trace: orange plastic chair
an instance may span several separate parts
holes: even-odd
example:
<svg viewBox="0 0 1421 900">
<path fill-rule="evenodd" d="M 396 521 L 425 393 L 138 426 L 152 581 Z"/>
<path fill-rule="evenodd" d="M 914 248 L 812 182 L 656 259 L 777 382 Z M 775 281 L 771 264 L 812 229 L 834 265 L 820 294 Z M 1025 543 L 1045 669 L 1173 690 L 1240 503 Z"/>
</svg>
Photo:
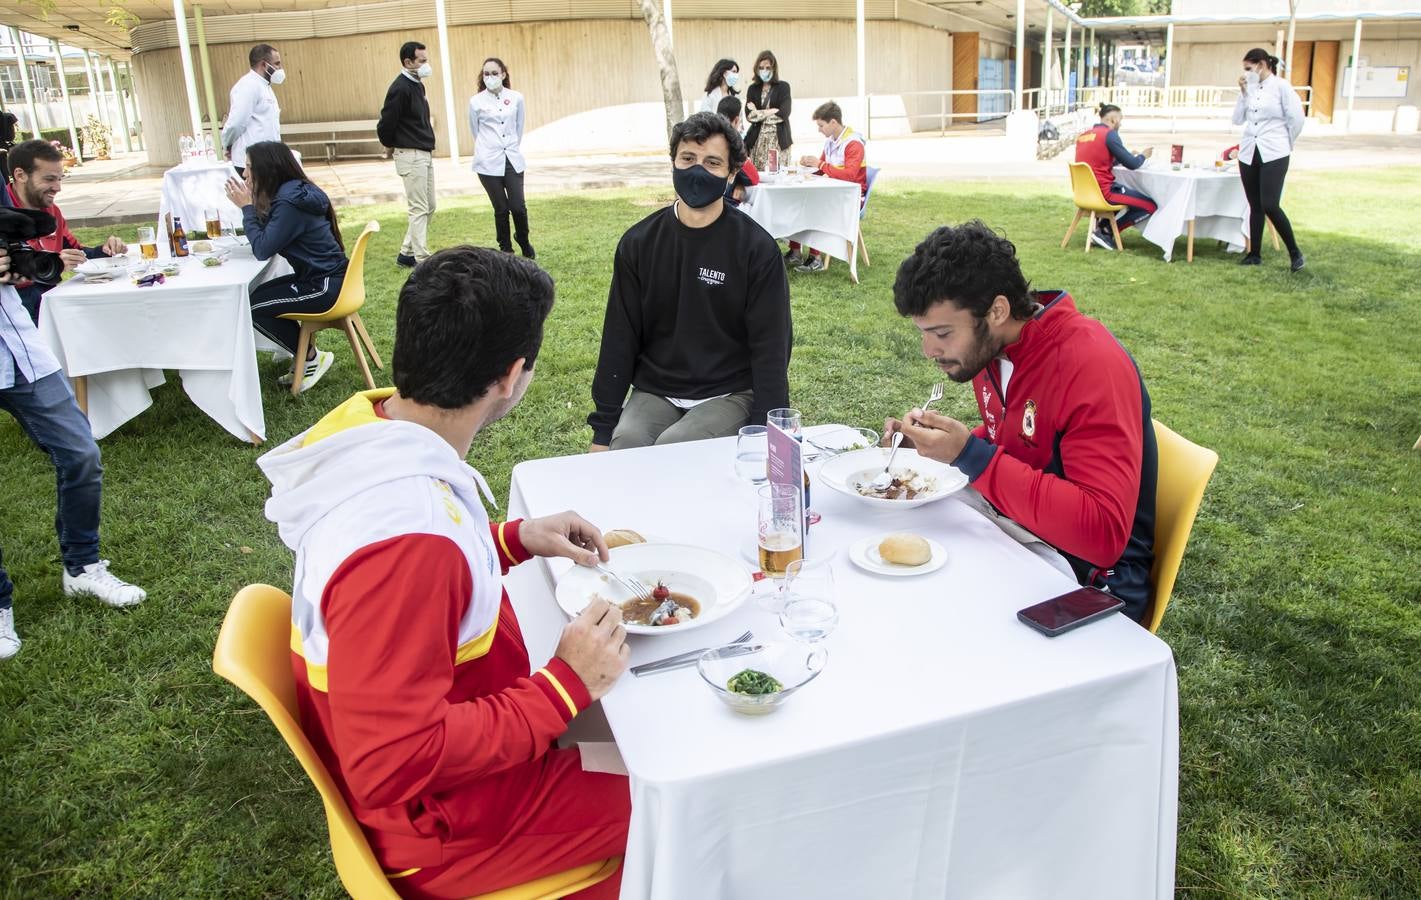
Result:
<svg viewBox="0 0 1421 900">
<path fill-rule="evenodd" d="M 1197 445 L 1171 430 L 1156 420 L 1153 424 L 1158 448 L 1158 477 L 1156 495 L 1154 560 L 1149 579 L 1152 596 L 1151 607 L 1143 619 L 1152 633 L 1157 632 L 1171 597 L 1185 551 L 1205 490 L 1218 461 L 1218 454 L 1213 450 Z"/>
<path fill-rule="evenodd" d="M 1061 243 L 1061 250 L 1066 248 L 1081 218 L 1089 213 L 1089 227 L 1085 235 L 1085 252 L 1089 253 L 1091 246 L 1091 235 L 1095 229 L 1097 216 L 1106 216 L 1111 226 L 1117 251 L 1123 251 L 1123 245 L 1115 216 L 1124 206 L 1112 204 L 1105 199 L 1089 165 L 1081 162 L 1070 162 L 1069 166 L 1074 202 L 1077 212 Z"/>
<path fill-rule="evenodd" d="M 299 362 L 305 360 L 312 337 L 321 330 L 339 328 L 345 332 L 368 388 L 373 390 L 376 386 L 365 358 L 361 343 L 366 347 L 377 368 L 383 370 L 383 364 L 359 315 L 366 297 L 363 275 L 363 266 L 367 245 L 372 234 L 380 230 L 379 221 L 369 221 L 355 243 L 338 299 L 330 309 L 321 313 L 286 313 L 279 318 L 300 322 L 301 327 L 291 390 L 292 396 L 299 395 L 304 378 L 305 367 Z"/>
<path fill-rule="evenodd" d="M 353 898 L 388 900 L 399 897 L 377 861 L 360 826 L 329 773 L 300 726 L 295 684 L 290 662 L 291 598 L 282 590 L 262 583 L 244 587 L 233 599 L 218 636 L 213 657 L 213 671 L 239 688 L 256 702 L 270 718 L 320 794 L 325 809 L 333 857 L 341 882 Z M 476 900 L 555 900 L 597 884 L 615 873 L 622 857 L 615 857 L 479 896 Z"/>
</svg>

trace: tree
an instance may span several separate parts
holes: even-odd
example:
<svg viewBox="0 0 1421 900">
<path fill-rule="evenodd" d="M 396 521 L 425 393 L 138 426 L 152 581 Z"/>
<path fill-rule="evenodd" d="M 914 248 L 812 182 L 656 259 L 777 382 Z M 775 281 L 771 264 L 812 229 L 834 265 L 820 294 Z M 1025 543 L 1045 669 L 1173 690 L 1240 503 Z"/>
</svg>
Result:
<svg viewBox="0 0 1421 900">
<path fill-rule="evenodd" d="M 1082 0 L 1078 13 L 1085 18 L 1127 16 L 1156 15 L 1167 14 L 1170 10 L 1170 0 Z"/>
<path fill-rule="evenodd" d="M 652 45 L 658 64 L 665 110 L 668 141 L 673 127 L 683 118 L 683 104 L 681 88 L 671 38 L 657 0 L 639 0 L 643 16 L 649 28 Z"/>
</svg>

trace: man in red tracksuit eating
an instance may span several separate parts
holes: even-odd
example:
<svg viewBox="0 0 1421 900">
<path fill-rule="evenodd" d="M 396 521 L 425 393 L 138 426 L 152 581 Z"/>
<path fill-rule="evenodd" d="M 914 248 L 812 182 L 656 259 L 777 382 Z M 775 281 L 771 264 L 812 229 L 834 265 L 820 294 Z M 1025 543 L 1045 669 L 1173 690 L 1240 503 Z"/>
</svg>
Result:
<svg viewBox="0 0 1421 900">
<path fill-rule="evenodd" d="M 894 285 L 895 307 L 921 330 L 923 351 L 953 382 L 971 383 L 983 422 L 974 429 L 948 416 L 916 409 L 885 423 L 886 435 L 900 429 L 920 454 L 957 467 L 995 508 L 1058 550 L 1066 559 L 1080 582 L 1110 591 L 1125 603 L 1125 613 L 1138 622 L 1147 610 L 1153 549 L 1157 456 L 1149 396 L 1134 360 L 1104 325 L 1080 313 L 1066 291 L 1031 291 L 1010 242 L 976 220 L 956 227 L 942 226 L 931 233 L 900 266 Z"/>
<path fill-rule="evenodd" d="M 574 513 L 491 524 L 482 504 L 490 488 L 465 461 L 476 434 L 516 406 L 531 380 L 554 290 L 552 279 L 533 263 L 486 249 L 457 246 L 422 261 L 399 294 L 392 368 L 395 388 L 358 393 L 310 428 L 258 460 L 273 487 L 265 512 L 295 555 L 291 649 L 301 724 L 352 809 L 396 892 L 405 897 L 469 897 L 619 855 L 625 848 L 631 806 L 627 777 L 584 770 L 579 749 L 553 746 L 573 718 L 609 690 L 626 665 L 625 632 L 617 606 L 595 601 L 565 628 L 553 659 L 533 667 L 500 574 L 534 556 L 564 556 L 586 565 L 608 557 L 600 532 Z M 619 873 L 579 896 L 617 897 Z"/>
</svg>

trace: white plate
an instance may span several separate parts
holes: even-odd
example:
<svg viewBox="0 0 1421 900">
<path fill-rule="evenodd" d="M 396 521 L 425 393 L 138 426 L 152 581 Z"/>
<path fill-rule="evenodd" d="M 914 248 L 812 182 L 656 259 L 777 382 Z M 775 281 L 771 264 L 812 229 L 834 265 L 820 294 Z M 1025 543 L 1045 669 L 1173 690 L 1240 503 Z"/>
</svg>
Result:
<svg viewBox="0 0 1421 900">
<path fill-rule="evenodd" d="M 700 615 L 686 623 L 670 626 L 626 625 L 630 634 L 680 633 L 700 627 L 722 618 L 735 610 L 748 596 L 753 583 L 748 567 L 723 554 L 703 548 L 684 544 L 645 543 L 616 548 L 610 551 L 608 567 L 622 575 L 637 578 L 651 586 L 661 579 L 674 591 L 686 593 L 701 603 Z M 558 582 L 555 596 L 559 607 L 570 616 L 576 616 L 596 594 L 617 603 L 629 599 L 629 593 L 619 584 L 594 569 L 577 566 L 563 574 Z"/>
<path fill-rule="evenodd" d="M 968 484 L 966 475 L 953 467 L 918 455 L 915 450 L 900 448 L 894 462 L 894 471 L 909 469 L 934 479 L 936 483 L 933 492 L 910 499 L 885 499 L 865 496 L 859 493 L 854 486 L 857 481 L 870 479 L 887 464 L 890 449 L 881 447 L 875 447 L 843 454 L 823 463 L 818 472 L 820 482 L 836 491 L 877 509 L 910 509 L 940 500 L 956 492 Z"/>
<path fill-rule="evenodd" d="M 936 541 L 926 538 L 931 550 L 931 557 L 928 562 L 918 566 L 905 566 L 884 561 L 879 554 L 878 547 L 887 534 L 885 534 L 855 542 L 849 549 L 849 558 L 854 564 L 871 573 L 899 577 L 916 576 L 931 573 L 943 567 L 947 561 L 946 549 Z"/>
<path fill-rule="evenodd" d="M 125 256 L 103 257 L 86 260 L 77 266 L 75 270 L 79 275 L 106 275 L 115 277 L 125 272 L 132 261 Z"/>
</svg>

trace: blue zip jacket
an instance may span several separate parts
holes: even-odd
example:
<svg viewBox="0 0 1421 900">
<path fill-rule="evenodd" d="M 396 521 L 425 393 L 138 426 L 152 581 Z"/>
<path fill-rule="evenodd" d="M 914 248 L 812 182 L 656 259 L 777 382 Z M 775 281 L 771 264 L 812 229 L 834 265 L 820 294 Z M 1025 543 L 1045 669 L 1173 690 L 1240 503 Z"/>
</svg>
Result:
<svg viewBox="0 0 1421 900">
<path fill-rule="evenodd" d="M 331 205 L 328 197 L 320 188 L 308 182 L 292 179 L 281 185 L 272 201 L 269 214 L 263 222 L 252 204 L 243 207 L 244 228 L 255 257 L 264 261 L 279 254 L 291 265 L 297 284 L 310 285 L 329 277 L 335 279 L 343 278 L 348 263 L 344 252 L 336 239 L 326 214 Z"/>
</svg>

